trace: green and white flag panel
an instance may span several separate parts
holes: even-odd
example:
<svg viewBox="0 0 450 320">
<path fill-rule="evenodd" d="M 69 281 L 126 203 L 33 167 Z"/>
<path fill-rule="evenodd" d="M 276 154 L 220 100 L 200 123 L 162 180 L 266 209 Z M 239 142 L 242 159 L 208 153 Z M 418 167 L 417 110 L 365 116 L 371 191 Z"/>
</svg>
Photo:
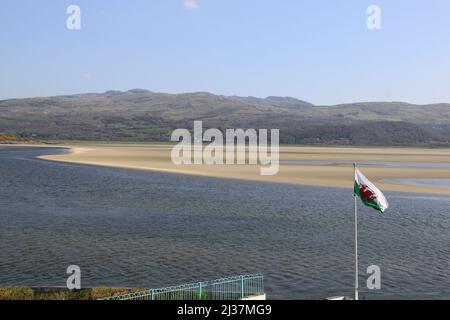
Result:
<svg viewBox="0 0 450 320">
<path fill-rule="evenodd" d="M 383 213 L 389 206 L 388 202 L 382 192 L 363 175 L 359 169 L 355 169 L 355 173 L 354 192 L 360 198 L 364 204 L 373 208 Z"/>
</svg>

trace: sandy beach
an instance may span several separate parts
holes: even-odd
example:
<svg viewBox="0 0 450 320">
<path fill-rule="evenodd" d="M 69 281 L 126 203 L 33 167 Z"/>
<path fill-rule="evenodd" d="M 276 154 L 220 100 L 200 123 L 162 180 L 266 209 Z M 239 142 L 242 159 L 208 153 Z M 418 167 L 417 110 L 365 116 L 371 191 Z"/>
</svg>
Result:
<svg viewBox="0 0 450 320">
<path fill-rule="evenodd" d="M 260 165 L 182 165 L 178 166 L 172 163 L 170 155 L 173 145 L 163 144 L 120 144 L 85 143 L 81 144 L 59 145 L 71 149 L 67 154 L 40 156 L 41 159 L 64 162 L 146 170 L 234 179 L 239 179 L 330 187 L 353 188 L 353 168 L 351 164 L 342 162 L 368 162 L 372 161 L 393 162 L 450 164 L 450 149 L 394 148 L 362 148 L 285 146 L 280 148 L 280 168 L 278 174 L 271 176 L 260 176 Z M 401 191 L 412 193 L 431 193 L 443 195 L 450 195 L 450 189 L 409 185 L 386 183 L 385 179 L 450 179 L 450 168 L 435 168 L 395 167 L 371 165 L 363 168 L 364 173 L 383 190 Z"/>
</svg>

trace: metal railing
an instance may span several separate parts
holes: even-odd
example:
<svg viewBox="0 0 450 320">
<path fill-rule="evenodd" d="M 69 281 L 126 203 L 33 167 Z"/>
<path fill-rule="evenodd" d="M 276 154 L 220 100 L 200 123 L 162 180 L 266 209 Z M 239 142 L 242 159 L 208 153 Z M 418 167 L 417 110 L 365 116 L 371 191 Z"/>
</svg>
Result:
<svg viewBox="0 0 450 320">
<path fill-rule="evenodd" d="M 99 299 L 100 300 L 237 300 L 264 294 L 263 274 L 248 274 L 207 281 L 181 285 L 149 290 Z"/>
</svg>

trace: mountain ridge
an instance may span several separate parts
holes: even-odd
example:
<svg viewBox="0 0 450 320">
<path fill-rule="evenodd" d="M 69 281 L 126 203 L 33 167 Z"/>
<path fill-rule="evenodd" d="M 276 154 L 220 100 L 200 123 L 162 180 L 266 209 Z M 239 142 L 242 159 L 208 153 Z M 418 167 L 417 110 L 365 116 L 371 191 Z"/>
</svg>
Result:
<svg viewBox="0 0 450 320">
<path fill-rule="evenodd" d="M 203 120 L 205 128 L 279 128 L 281 142 L 287 143 L 306 144 L 366 145 L 425 146 L 449 146 L 450 126 L 450 104 L 446 103 L 419 105 L 403 102 L 358 102 L 327 106 L 317 105 L 292 97 L 269 96 L 265 98 L 217 95 L 207 92 L 180 93 L 176 94 L 156 92 L 144 89 L 133 89 L 126 91 L 111 90 L 101 93 L 83 93 L 79 94 L 0 100 L 0 131 L 26 138 L 36 138 L 44 140 L 106 140 L 129 141 L 169 141 L 171 131 L 177 128 L 192 129 L 193 120 Z"/>
</svg>

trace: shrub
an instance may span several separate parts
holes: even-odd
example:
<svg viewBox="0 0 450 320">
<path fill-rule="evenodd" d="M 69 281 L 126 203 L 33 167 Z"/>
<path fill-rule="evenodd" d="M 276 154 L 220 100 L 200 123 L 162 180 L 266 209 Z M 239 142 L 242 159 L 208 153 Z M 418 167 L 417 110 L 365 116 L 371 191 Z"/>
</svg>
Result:
<svg viewBox="0 0 450 320">
<path fill-rule="evenodd" d="M 33 290 L 29 287 L 22 286 L 24 287 L 0 287 L 0 300 L 33 300 L 34 296 L 34 294 Z"/>
</svg>

